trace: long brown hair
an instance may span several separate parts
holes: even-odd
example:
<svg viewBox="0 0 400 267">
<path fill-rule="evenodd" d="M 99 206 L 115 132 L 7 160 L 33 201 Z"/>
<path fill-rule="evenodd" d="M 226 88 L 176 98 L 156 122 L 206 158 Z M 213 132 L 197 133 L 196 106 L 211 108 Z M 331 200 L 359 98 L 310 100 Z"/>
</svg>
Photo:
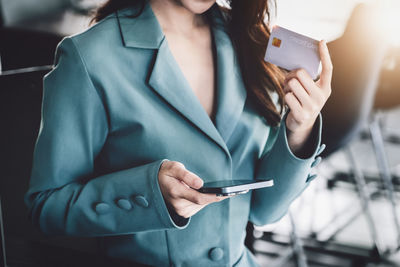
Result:
<svg viewBox="0 0 400 267">
<path fill-rule="evenodd" d="M 231 8 L 225 8 L 221 7 L 221 11 L 227 15 L 228 19 L 227 23 L 229 34 L 231 38 L 237 54 L 242 75 L 249 96 L 253 98 L 257 104 L 258 109 L 261 114 L 271 126 L 276 126 L 280 122 L 283 105 L 283 88 L 284 72 L 279 68 L 263 60 L 270 35 L 270 30 L 265 22 L 265 18 L 270 23 L 270 17 L 269 0 L 224 0 Z M 131 6 L 141 4 L 140 12 L 136 16 L 140 15 L 146 0 L 109 0 L 94 11 L 91 23 L 99 21 L 115 11 Z M 278 110 L 271 97 L 269 92 L 276 92 L 279 98 L 278 103 L 280 107 Z"/>
</svg>

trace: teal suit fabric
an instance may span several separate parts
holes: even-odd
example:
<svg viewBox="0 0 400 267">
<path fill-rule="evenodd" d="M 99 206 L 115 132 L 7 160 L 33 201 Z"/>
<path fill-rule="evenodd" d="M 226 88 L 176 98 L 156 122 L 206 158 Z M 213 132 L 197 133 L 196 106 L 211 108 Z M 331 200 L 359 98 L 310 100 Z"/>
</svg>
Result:
<svg viewBox="0 0 400 267">
<path fill-rule="evenodd" d="M 322 149 L 320 138 L 322 122 L 320 115 L 317 121 L 313 152 L 309 158 L 302 159 L 295 156 L 288 146 L 284 118 L 278 127 L 270 127 L 257 111 L 244 86 L 235 53 L 224 25 L 224 19 L 216 4 L 208 11 L 212 14 L 212 32 L 216 53 L 216 117 L 214 122 L 210 119 L 182 74 L 168 47 L 167 41 L 150 6 L 147 2 L 142 14 L 136 18 L 126 17 L 136 12 L 135 8 L 126 8 L 110 15 L 84 32 L 64 38 L 57 47 L 54 69 L 45 76 L 40 130 L 35 146 L 30 185 L 25 197 L 32 222 L 46 234 L 97 237 L 101 240 L 103 253 L 110 256 L 157 266 L 257 266 L 254 256 L 244 247 L 245 229 L 248 220 L 259 226 L 278 221 L 286 212 L 290 204 L 313 180 L 312 167 Z M 183 223 L 176 221 L 164 202 L 158 183 L 158 170 L 164 160 L 180 161 L 189 170 L 200 176 L 205 182 L 230 179 L 274 179 L 275 185 L 209 205 Z"/>
</svg>

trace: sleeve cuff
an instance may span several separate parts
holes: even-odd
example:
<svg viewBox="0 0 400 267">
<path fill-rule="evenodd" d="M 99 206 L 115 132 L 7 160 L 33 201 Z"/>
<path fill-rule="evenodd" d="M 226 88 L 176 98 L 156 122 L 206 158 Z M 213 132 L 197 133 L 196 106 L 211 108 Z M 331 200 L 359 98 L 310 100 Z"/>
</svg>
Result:
<svg viewBox="0 0 400 267">
<path fill-rule="evenodd" d="M 156 208 L 161 220 L 165 225 L 169 227 L 173 227 L 179 229 L 185 229 L 189 224 L 191 220 L 191 217 L 186 219 L 186 218 L 180 216 L 172 211 L 170 213 L 168 208 L 166 204 L 159 186 L 158 177 L 158 173 L 161 166 L 164 161 L 168 161 L 168 159 L 159 160 L 159 164 L 157 164 L 157 168 L 154 169 L 154 173 L 150 176 L 152 177 L 151 182 L 153 194 L 155 198 Z"/>
<path fill-rule="evenodd" d="M 293 200 L 297 198 L 308 186 L 310 181 L 316 177 L 310 174 L 311 169 L 321 161 L 313 158 L 323 151 L 324 145 L 320 146 L 322 126 L 322 117 L 320 113 L 318 117 L 317 133 L 314 141 L 313 154 L 307 158 L 300 158 L 293 154 L 289 146 L 287 138 L 285 120 L 286 122 L 287 112 L 283 117 L 279 127 L 277 127 L 277 133 L 274 133 L 271 148 L 261 157 L 257 166 L 256 175 L 256 179 L 274 179 L 274 186 L 272 187 L 255 190 L 252 194 L 252 203 L 250 220 L 257 225 L 264 225 L 279 220 L 286 212 Z"/>
<path fill-rule="evenodd" d="M 319 114 L 316 121 L 314 127 L 312 131 L 313 138 L 317 137 L 315 138 L 317 139 L 312 141 L 313 146 L 312 153 L 309 157 L 303 158 L 296 156 L 290 148 L 288 141 L 287 135 L 286 124 L 286 117 L 288 116 L 288 112 L 286 112 L 282 120 L 276 143 L 280 142 L 282 143 L 290 158 L 295 161 L 308 161 L 316 156 L 321 145 L 322 123 L 322 116 L 320 112 Z M 316 135 L 315 133 L 316 130 Z"/>
<path fill-rule="evenodd" d="M 272 170 L 280 166 L 285 162 L 286 166 L 280 175 L 285 174 L 280 182 L 288 182 L 292 179 L 288 179 L 288 177 L 293 177 L 293 173 L 299 174 L 308 171 L 304 174 L 305 180 L 297 180 L 297 183 L 308 183 L 316 177 L 310 173 L 312 167 L 315 167 L 322 160 L 318 156 L 326 146 L 321 144 L 322 122 L 322 117 L 321 112 L 318 116 L 316 128 L 316 133 L 313 142 L 312 155 L 306 158 L 297 157 L 291 150 L 288 141 L 286 130 L 286 118 L 288 114 L 286 112 L 277 131 L 274 143 L 267 153 L 264 154 L 260 159 L 260 174 L 271 173 L 267 169 Z M 279 175 L 277 173 L 271 174 L 273 176 Z M 293 183 L 294 181 L 289 182 Z"/>
</svg>

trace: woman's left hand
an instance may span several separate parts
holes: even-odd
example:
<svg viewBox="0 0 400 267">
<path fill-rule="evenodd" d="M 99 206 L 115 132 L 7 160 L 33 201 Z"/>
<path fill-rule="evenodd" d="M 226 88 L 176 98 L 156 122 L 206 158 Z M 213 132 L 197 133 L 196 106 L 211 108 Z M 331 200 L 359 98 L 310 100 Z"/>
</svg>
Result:
<svg viewBox="0 0 400 267">
<path fill-rule="evenodd" d="M 288 73 L 284 82 L 284 89 L 285 95 L 284 99 L 290 110 L 290 111 L 286 119 L 286 126 L 289 131 L 288 134 L 288 138 L 289 144 L 292 150 L 295 151 L 301 148 L 310 134 L 315 123 L 316 119 L 331 93 L 331 83 L 333 67 L 327 46 L 325 41 L 321 40 L 319 44 L 319 50 L 322 67 L 322 71 L 319 79 L 315 82 L 304 69 L 298 69 Z"/>
</svg>

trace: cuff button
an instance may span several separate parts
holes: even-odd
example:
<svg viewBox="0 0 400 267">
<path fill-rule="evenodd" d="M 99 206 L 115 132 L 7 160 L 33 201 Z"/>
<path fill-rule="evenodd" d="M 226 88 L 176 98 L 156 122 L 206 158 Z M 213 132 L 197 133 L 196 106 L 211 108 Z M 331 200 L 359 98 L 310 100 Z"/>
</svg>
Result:
<svg viewBox="0 0 400 267">
<path fill-rule="evenodd" d="M 321 162 L 322 158 L 321 157 L 317 157 L 311 165 L 311 168 L 316 166 Z"/>
<path fill-rule="evenodd" d="M 132 205 L 129 200 L 121 198 L 122 199 L 118 199 L 117 202 L 118 207 L 120 207 L 122 209 L 126 210 L 130 210 L 132 207 Z"/>
<path fill-rule="evenodd" d="M 98 203 L 97 205 L 96 203 L 95 210 L 97 214 L 105 214 L 109 212 L 110 206 L 106 203 Z"/>
<path fill-rule="evenodd" d="M 313 174 L 315 175 L 309 175 L 306 181 L 306 182 L 310 182 L 316 178 L 317 176 L 317 174 Z"/>
<path fill-rule="evenodd" d="M 318 148 L 317 153 L 318 156 L 320 154 L 325 150 L 326 146 L 327 145 L 323 144 Z"/>
<path fill-rule="evenodd" d="M 134 199 L 135 203 L 136 203 L 140 206 L 144 207 L 148 207 L 149 204 L 147 200 L 144 196 L 140 195 L 138 195 L 134 197 Z"/>
</svg>

